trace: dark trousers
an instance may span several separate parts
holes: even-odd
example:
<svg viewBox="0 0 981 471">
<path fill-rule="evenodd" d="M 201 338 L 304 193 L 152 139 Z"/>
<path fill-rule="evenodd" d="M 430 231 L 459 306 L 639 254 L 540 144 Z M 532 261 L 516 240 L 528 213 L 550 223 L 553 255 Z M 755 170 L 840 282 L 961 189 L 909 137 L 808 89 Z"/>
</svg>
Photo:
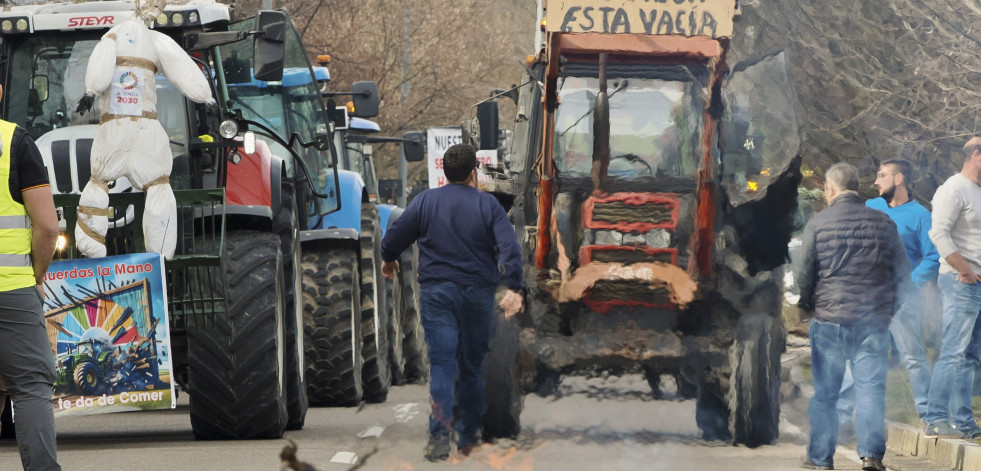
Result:
<svg viewBox="0 0 981 471">
<path fill-rule="evenodd" d="M 430 365 L 430 390 L 432 406 L 429 429 L 431 437 L 447 436 L 455 427 L 459 435 L 458 446 L 464 446 L 475 442 L 482 425 L 482 417 L 486 407 L 484 397 L 485 381 L 483 375 L 483 363 L 495 325 L 494 304 L 495 287 L 462 286 L 451 282 L 441 283 L 428 283 L 421 286 L 420 299 L 422 321 L 428 346 Z M 456 412 L 454 421 L 454 405 Z"/>
<path fill-rule="evenodd" d="M 55 360 L 44 323 L 40 296 L 34 286 L 0 293 L 0 374 L 12 399 L 17 441 L 24 470 L 60 470 L 56 457 L 56 438 L 52 400 L 52 387 L 55 377 Z"/>
</svg>

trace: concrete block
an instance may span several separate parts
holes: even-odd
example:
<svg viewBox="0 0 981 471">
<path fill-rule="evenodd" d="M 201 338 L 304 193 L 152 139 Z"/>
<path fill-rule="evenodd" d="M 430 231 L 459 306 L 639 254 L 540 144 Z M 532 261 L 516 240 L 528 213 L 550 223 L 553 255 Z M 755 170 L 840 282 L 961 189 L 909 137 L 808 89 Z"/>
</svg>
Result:
<svg viewBox="0 0 981 471">
<path fill-rule="evenodd" d="M 917 456 L 927 460 L 935 460 L 937 446 L 936 445 L 938 439 L 934 438 L 926 438 L 919 434 L 918 452 Z"/>
<path fill-rule="evenodd" d="M 942 439 L 937 439 L 936 446 L 936 453 L 933 461 L 948 468 L 956 470 L 960 470 L 963 462 L 963 455 L 966 442 L 958 439 Z"/>
<path fill-rule="evenodd" d="M 916 456 L 918 452 L 920 430 L 916 428 L 903 424 L 891 423 L 887 423 L 887 448 L 905 455 Z"/>
<path fill-rule="evenodd" d="M 963 462 L 962 471 L 981 471 L 981 446 L 971 443 L 964 446 Z"/>
</svg>

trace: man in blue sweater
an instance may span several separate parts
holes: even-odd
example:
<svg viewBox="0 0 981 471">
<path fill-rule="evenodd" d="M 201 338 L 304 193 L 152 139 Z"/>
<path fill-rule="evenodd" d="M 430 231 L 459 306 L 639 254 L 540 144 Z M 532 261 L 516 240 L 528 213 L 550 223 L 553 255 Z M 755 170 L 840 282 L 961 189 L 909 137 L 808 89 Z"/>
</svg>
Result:
<svg viewBox="0 0 981 471">
<path fill-rule="evenodd" d="M 927 409 L 932 371 L 926 355 L 922 330 L 923 291 L 926 284 L 937 278 L 939 266 L 939 253 L 929 237 L 931 226 L 931 213 L 910 197 L 908 182 L 912 173 L 911 165 L 905 160 L 889 160 L 880 164 L 875 184 L 881 197 L 865 201 L 868 207 L 885 212 L 897 226 L 912 268 L 910 288 L 903 304 L 892 319 L 889 329 L 902 362 L 908 370 L 916 409 L 920 419 L 924 419 Z M 838 408 L 841 422 L 850 422 L 854 406 L 853 384 L 850 374 L 846 374 Z"/>
<path fill-rule="evenodd" d="M 910 289 L 903 304 L 894 316 L 889 329 L 904 365 L 909 373 L 917 413 L 922 420 L 927 412 L 928 393 L 932 374 L 930 365 L 927 360 L 922 330 L 923 288 L 929 282 L 937 278 L 939 266 L 939 253 L 930 239 L 931 213 L 910 197 L 908 184 L 911 173 L 911 164 L 902 160 L 889 160 L 880 165 L 875 183 L 881 197 L 866 201 L 867 206 L 885 212 L 896 224 L 912 268 Z"/>
<path fill-rule="evenodd" d="M 450 431 L 457 430 L 457 451 L 466 456 L 477 443 L 485 409 L 483 363 L 495 326 L 494 299 L 499 280 L 498 264 L 503 265 L 508 290 L 500 304 L 508 318 L 522 309 L 521 253 L 513 228 L 504 209 L 493 196 L 476 190 L 478 164 L 475 149 L 464 143 L 449 147 L 443 157 L 443 169 L 450 183 L 443 187 L 425 191 L 415 198 L 388 230 L 382 243 L 383 275 L 392 279 L 398 267 L 397 257 L 414 242 L 418 242 L 419 260 L 420 306 L 423 326 L 429 350 L 431 411 L 426 458 L 432 461 L 446 460 L 450 452 Z"/>
</svg>

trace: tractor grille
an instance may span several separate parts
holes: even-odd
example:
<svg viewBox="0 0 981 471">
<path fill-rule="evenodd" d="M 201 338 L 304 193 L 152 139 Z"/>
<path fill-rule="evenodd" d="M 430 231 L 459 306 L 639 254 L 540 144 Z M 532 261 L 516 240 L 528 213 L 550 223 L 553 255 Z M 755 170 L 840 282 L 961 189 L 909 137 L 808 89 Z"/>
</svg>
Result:
<svg viewBox="0 0 981 471">
<path fill-rule="evenodd" d="M 646 283 L 633 280 L 616 280 L 604 279 L 596 282 L 589 290 L 589 300 L 593 302 L 620 304 L 635 304 L 651 306 L 666 306 L 672 303 L 669 289 L 661 283 Z"/>
<path fill-rule="evenodd" d="M 653 202 L 649 202 L 639 205 L 627 203 L 623 201 L 613 201 L 609 202 L 599 202 L 594 205 L 591 219 L 595 222 L 602 222 L 610 224 L 617 224 L 622 222 L 641 223 L 646 223 L 654 225 L 667 225 L 673 221 L 673 206 L 668 204 Z"/>
<path fill-rule="evenodd" d="M 621 249 L 611 250 L 595 249 L 591 251 L 591 261 L 610 263 L 618 263 L 626 265 L 636 263 L 651 262 L 674 263 L 674 251 L 663 251 L 651 253 L 641 250 L 633 250 Z"/>
</svg>

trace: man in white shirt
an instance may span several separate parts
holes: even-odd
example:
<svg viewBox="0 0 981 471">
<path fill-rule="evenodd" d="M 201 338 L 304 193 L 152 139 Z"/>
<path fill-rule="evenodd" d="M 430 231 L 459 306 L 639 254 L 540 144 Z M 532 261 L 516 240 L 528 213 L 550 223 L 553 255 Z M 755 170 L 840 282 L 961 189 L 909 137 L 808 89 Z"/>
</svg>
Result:
<svg viewBox="0 0 981 471">
<path fill-rule="evenodd" d="M 933 199 L 932 227 L 929 234 L 941 257 L 938 282 L 943 297 L 942 348 L 931 379 L 928 403 L 926 437 L 974 438 L 981 437 L 981 429 L 974 419 L 971 407 L 974 371 L 981 362 L 981 324 L 978 320 L 981 309 L 981 204 L 981 137 L 973 137 L 964 146 L 964 160 L 961 172 L 952 176 L 938 188 Z"/>
</svg>

